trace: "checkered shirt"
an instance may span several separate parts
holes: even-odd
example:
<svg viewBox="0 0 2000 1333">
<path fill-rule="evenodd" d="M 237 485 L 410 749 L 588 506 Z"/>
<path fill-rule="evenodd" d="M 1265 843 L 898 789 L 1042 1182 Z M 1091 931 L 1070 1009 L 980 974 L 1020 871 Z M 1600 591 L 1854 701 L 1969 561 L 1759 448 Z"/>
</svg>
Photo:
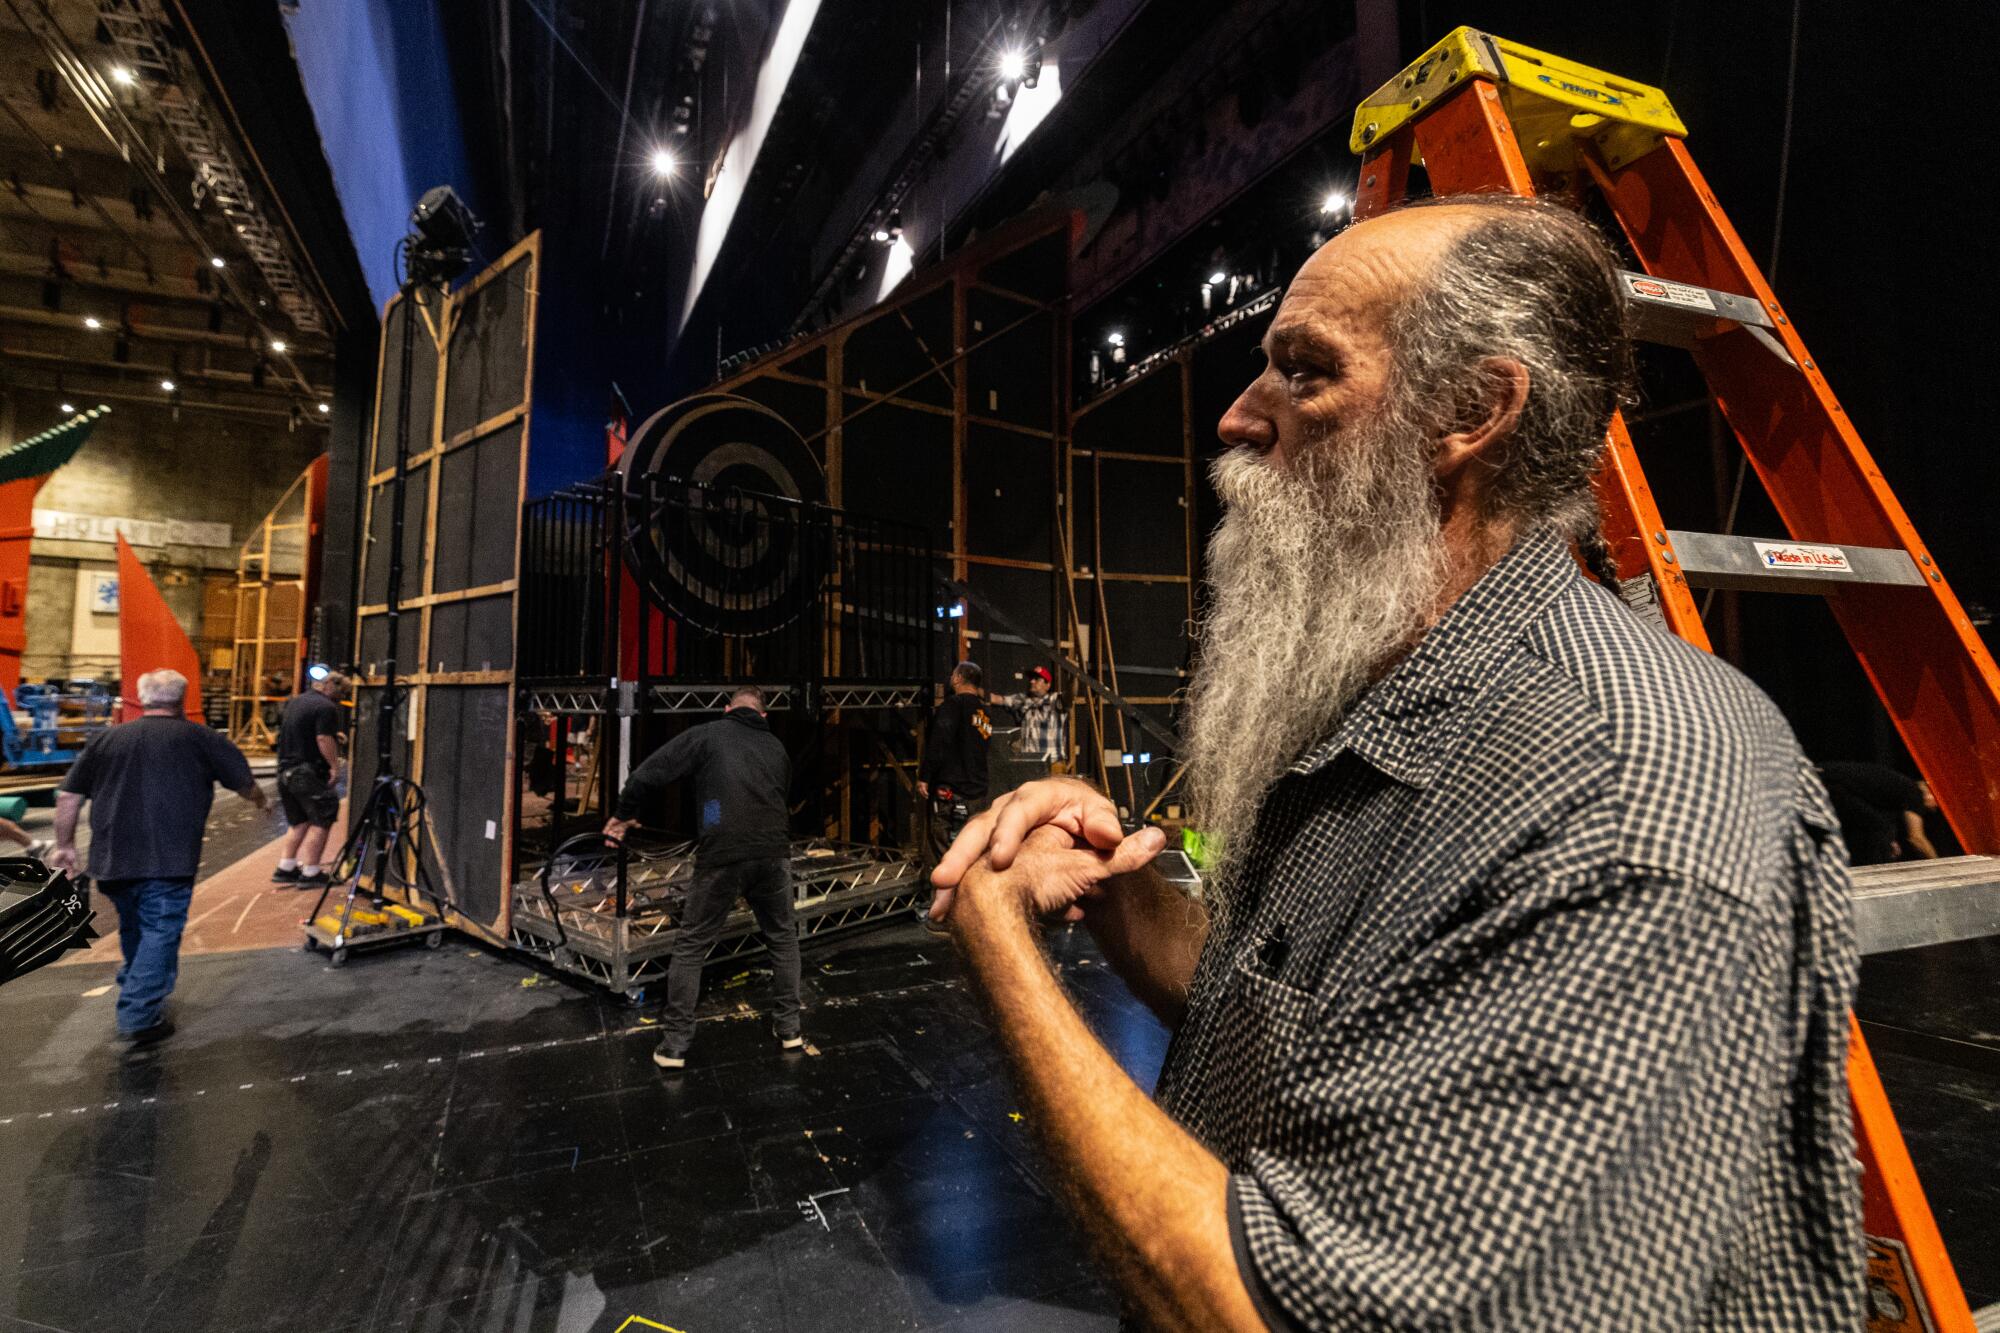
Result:
<svg viewBox="0 0 2000 1333">
<path fill-rule="evenodd" d="M 1845 857 L 1823 788 L 1769 699 L 1725 664 L 1643 624 L 1577 570 L 1562 542 L 1544 532 L 1525 538 L 1273 788 L 1245 856 L 1242 894 L 1210 935 L 1159 1085 L 1159 1102 L 1227 1164 L 1231 1234 L 1245 1281 L 1269 1325 L 1281 1329 L 1851 1330 L 1861 1328 L 1863 1279 L 1858 1180 L 1845 1078 L 1848 1011 L 1857 976 Z"/>
<path fill-rule="evenodd" d="M 997 702 L 1014 711 L 1022 719 L 1016 749 L 1020 755 L 1052 762 L 1067 761 L 1067 710 L 1060 696 L 1051 691 L 1039 697 L 1025 692 L 1006 696 Z"/>
</svg>

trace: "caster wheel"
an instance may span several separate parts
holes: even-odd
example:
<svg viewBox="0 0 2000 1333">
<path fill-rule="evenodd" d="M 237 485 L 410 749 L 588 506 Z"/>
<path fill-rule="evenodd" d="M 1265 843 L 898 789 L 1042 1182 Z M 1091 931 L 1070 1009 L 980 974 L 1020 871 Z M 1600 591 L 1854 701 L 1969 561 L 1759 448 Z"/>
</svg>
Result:
<svg viewBox="0 0 2000 1333">
<path fill-rule="evenodd" d="M 425 936 L 424 947 L 428 950 L 436 950 L 442 947 L 446 934 L 441 929 Z"/>
<path fill-rule="evenodd" d="M 332 950 L 329 958 L 330 966 L 337 968 L 345 966 L 349 957 L 349 952 L 347 948 L 342 947 Z"/>
</svg>

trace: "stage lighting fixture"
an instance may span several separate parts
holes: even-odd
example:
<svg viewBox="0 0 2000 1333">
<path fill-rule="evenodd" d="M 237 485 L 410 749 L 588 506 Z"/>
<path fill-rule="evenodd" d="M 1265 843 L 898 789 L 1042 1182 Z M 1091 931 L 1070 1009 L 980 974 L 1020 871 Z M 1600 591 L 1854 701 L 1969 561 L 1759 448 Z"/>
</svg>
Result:
<svg viewBox="0 0 2000 1333">
<path fill-rule="evenodd" d="M 94 331 L 98 330 L 102 328 L 102 321 L 94 316 L 86 316 L 83 321 L 85 328 Z"/>
<path fill-rule="evenodd" d="M 426 191 L 409 216 L 414 231 L 408 242 L 407 275 L 414 285 L 442 284 L 462 273 L 470 263 L 472 238 L 481 225 L 450 186 L 438 186 Z"/>
<path fill-rule="evenodd" d="M 1114 330 L 1106 334 L 1106 342 L 1112 347 L 1121 347 L 1125 345 L 1125 336 L 1122 331 Z"/>
<path fill-rule="evenodd" d="M 286 340 L 282 339 L 272 339 L 270 343 L 270 347 L 273 352 L 280 354 L 286 353 L 288 349 L 288 344 Z"/>
<path fill-rule="evenodd" d="M 110 74 L 112 81 L 122 86 L 130 86 L 135 83 L 136 77 L 128 67 L 121 65 L 111 67 Z"/>
<path fill-rule="evenodd" d="M 677 169 L 677 163 L 672 153 L 664 148 L 658 148 L 653 151 L 650 157 L 651 170 L 656 177 L 664 179 L 673 176 Z"/>
<path fill-rule="evenodd" d="M 59 411 L 66 415 L 74 414 L 76 410 L 74 405 L 67 402 L 59 404 Z"/>
<path fill-rule="evenodd" d="M 1328 215 L 1337 213 L 1348 207 L 1348 200 L 1344 194 L 1334 191 L 1327 194 L 1321 202 L 1321 212 Z"/>
<path fill-rule="evenodd" d="M 160 382 L 160 387 L 164 392 L 172 393 L 177 390 L 177 385 L 175 381 L 171 379 L 162 379 Z"/>
<path fill-rule="evenodd" d="M 321 414 L 328 414 L 331 410 L 330 404 L 323 401 L 317 405 L 317 411 Z"/>
<path fill-rule="evenodd" d="M 312 663 L 307 670 L 307 676 L 314 682 L 324 681 L 331 673 L 329 667 L 323 663 Z"/>
<path fill-rule="evenodd" d="M 1217 270 L 1209 275 L 1207 282 L 1211 285 L 1220 285 L 1227 281 L 1227 273 L 1221 270 Z"/>
<path fill-rule="evenodd" d="M 1019 83 L 1025 78 L 1027 62 L 1026 53 L 1017 49 L 1011 49 L 1002 53 L 999 59 L 999 70 L 1002 80 L 1009 83 Z"/>
<path fill-rule="evenodd" d="M 224 258 L 220 256 L 212 256 L 209 260 L 211 267 L 219 270 L 226 267 L 226 262 Z"/>
</svg>

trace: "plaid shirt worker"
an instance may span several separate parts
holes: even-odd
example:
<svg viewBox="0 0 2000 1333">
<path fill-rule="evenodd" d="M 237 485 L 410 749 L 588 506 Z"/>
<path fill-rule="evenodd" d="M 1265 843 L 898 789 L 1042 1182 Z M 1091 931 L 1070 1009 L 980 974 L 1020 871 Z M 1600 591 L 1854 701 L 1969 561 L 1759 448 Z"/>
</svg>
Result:
<svg viewBox="0 0 2000 1333">
<path fill-rule="evenodd" d="M 1863 1321 L 1859 1197 L 1845 1078 L 1847 1015 L 1857 976 L 1844 855 L 1823 789 L 1770 701 L 1728 666 L 1641 623 L 1576 569 L 1563 543 L 1545 532 L 1524 539 L 1272 790 L 1241 872 L 1241 897 L 1210 933 L 1158 1090 L 1159 1103 L 1229 1167 L 1229 1225 L 1242 1279 L 1273 1329 L 1858 1329 Z"/>
<path fill-rule="evenodd" d="M 1021 722 L 1016 748 L 1019 755 L 1051 763 L 1067 761 L 1067 710 L 1061 697 L 1052 691 L 1038 696 L 1026 692 L 1002 697 L 998 703 L 1016 712 Z"/>
</svg>

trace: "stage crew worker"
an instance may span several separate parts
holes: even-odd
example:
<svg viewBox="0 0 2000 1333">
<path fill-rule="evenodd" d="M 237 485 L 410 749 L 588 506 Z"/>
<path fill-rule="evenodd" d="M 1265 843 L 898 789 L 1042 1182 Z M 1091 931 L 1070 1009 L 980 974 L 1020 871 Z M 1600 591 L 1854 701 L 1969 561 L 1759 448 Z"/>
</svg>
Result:
<svg viewBox="0 0 2000 1333">
<path fill-rule="evenodd" d="M 972 816 L 985 808 L 992 723 L 984 703 L 982 670 L 973 662 L 962 661 L 953 670 L 948 681 L 948 694 L 931 716 L 919 764 L 917 791 L 930 805 L 928 824 L 933 860 L 941 856 L 963 830 Z"/>
<path fill-rule="evenodd" d="M 124 965 L 117 974 L 116 1022 L 119 1035 L 136 1046 L 152 1045 L 174 1032 L 163 1008 L 177 981 L 179 947 L 190 904 L 215 783 L 266 811 L 270 806 L 239 749 L 219 733 L 182 715 L 187 679 L 175 670 L 163 669 L 142 674 L 137 685 L 142 715 L 96 734 L 68 771 L 58 796 L 55 850 L 48 863 L 67 872 L 77 870 L 75 830 L 83 805 L 90 803 L 89 875 L 117 910 Z"/>
<path fill-rule="evenodd" d="M 1068 760 L 1067 722 L 1068 718 L 1066 701 L 1053 690 L 1054 679 L 1049 667 L 1037 665 L 1029 670 L 1026 691 L 997 698 L 995 702 L 1015 712 L 1021 721 L 1017 750 L 1022 757 L 1036 760 L 1051 772 L 1062 773 Z"/>
<path fill-rule="evenodd" d="M 1224 416 L 1214 478 L 1225 512 L 1207 553 L 1213 587 L 1184 732 L 1191 819 L 1217 851 L 1195 902 L 1150 870 L 1159 832 L 1124 833 L 1112 804 L 1071 779 L 1028 784 L 973 821 L 933 876 L 1036 1129 L 1139 1323 L 1195 1329 L 1859 1329 L 1864 1315 L 1858 1176 L 1844 1073 L 1857 965 L 1844 856 L 1821 782 L 1771 701 L 1727 665 L 1643 623 L 1575 561 L 1611 579 L 1590 484 L 1629 366 L 1616 261 L 1590 226 L 1560 205 L 1484 196 L 1406 208 L 1347 228 L 1300 269 L 1265 335 L 1266 366 Z M 1077 913 L 1136 992 L 1176 1031 L 1154 1096 L 1148 1100 L 1079 1017 L 1037 946 L 1035 921 Z"/>
<path fill-rule="evenodd" d="M 689 729 L 653 753 L 628 777 L 603 834 L 622 841 L 643 815 L 663 807 L 667 786 L 692 775 L 697 819 L 694 878 L 686 894 L 670 960 L 666 1004 L 660 1020 L 661 1040 L 652 1059 L 663 1069 L 682 1069 L 692 1043 L 702 964 L 736 901 L 746 901 L 766 941 L 773 966 L 773 1030 L 783 1050 L 802 1050 L 799 952 L 790 865 L 790 761 L 784 746 L 769 730 L 762 688 L 747 686 L 736 690 L 722 719 Z"/>
<path fill-rule="evenodd" d="M 339 814 L 340 800 L 335 784 L 343 763 L 339 747 L 347 726 L 339 702 L 347 693 L 347 678 L 338 672 L 329 674 L 286 702 L 281 715 L 277 747 L 277 790 L 288 827 L 272 883 L 308 890 L 324 889 L 330 881 L 320 863 L 332 826 Z"/>
</svg>

